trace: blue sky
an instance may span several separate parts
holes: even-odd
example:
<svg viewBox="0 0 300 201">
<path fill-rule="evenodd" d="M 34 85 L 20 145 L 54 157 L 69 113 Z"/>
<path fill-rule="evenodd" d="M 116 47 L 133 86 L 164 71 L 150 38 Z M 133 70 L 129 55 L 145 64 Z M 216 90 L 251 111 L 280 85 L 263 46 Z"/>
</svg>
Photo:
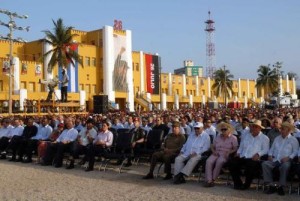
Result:
<svg viewBox="0 0 300 201">
<path fill-rule="evenodd" d="M 114 19 L 122 20 L 124 29 L 132 30 L 133 50 L 159 54 L 162 58 L 162 72 L 173 72 L 174 69 L 182 66 L 184 60 L 193 60 L 195 65 L 206 66 L 206 46 L 205 21 L 208 17 L 207 11 L 210 10 L 215 23 L 216 31 L 214 37 L 216 49 L 216 64 L 218 68 L 226 65 L 235 78 L 256 78 L 259 65 L 273 64 L 278 61 L 283 62 L 283 71 L 288 72 L 292 71 L 298 73 L 300 65 L 299 61 L 300 35 L 300 0 L 294 0 L 174 0 L 87 0 L 83 1 L 75 0 L 54 0 L 50 1 L 36 0 L 1 0 L 0 8 L 18 12 L 20 14 L 26 14 L 30 17 L 25 20 L 17 20 L 17 24 L 21 26 L 31 26 L 30 32 L 15 32 L 15 36 L 20 36 L 29 41 L 44 37 L 42 30 L 52 29 L 52 19 L 63 18 L 66 25 L 73 26 L 77 29 L 87 31 L 98 29 L 106 25 L 113 25 Z M 4 27 L 0 27 L 0 34 L 5 35 L 8 30 Z M 7 16 L 0 14 L 0 20 L 7 21 Z"/>
</svg>

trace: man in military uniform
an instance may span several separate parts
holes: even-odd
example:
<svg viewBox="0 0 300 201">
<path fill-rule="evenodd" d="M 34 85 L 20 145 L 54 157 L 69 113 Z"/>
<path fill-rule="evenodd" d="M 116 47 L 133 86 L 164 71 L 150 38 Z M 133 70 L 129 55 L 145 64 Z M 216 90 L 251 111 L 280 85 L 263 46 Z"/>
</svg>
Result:
<svg viewBox="0 0 300 201">
<path fill-rule="evenodd" d="M 168 180 L 172 178 L 171 169 L 171 163 L 179 153 L 182 147 L 185 142 L 185 138 L 183 134 L 180 133 L 180 123 L 178 122 L 173 122 L 172 127 L 172 133 L 168 134 L 165 139 L 164 142 L 162 150 L 156 152 L 152 155 L 149 173 L 145 176 L 144 175 L 143 179 L 152 179 L 154 178 L 153 173 L 156 165 L 158 161 L 162 161 L 164 163 L 164 167 L 165 167 L 164 171 L 166 175 L 163 180 Z"/>
</svg>

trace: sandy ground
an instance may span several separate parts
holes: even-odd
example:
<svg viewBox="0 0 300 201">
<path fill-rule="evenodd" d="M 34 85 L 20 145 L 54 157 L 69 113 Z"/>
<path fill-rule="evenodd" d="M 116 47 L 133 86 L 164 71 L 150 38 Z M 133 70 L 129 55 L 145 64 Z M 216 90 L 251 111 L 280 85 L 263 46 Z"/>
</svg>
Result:
<svg viewBox="0 0 300 201">
<path fill-rule="evenodd" d="M 152 201 L 161 200 L 181 200 L 179 201 L 188 200 L 242 200 L 299 200 L 300 198 L 297 194 L 287 195 L 283 197 L 276 195 L 264 195 L 261 190 L 257 191 L 254 188 L 246 191 L 239 191 L 233 190 L 231 186 L 225 186 L 223 181 L 212 188 L 206 188 L 202 187 L 202 182 L 197 183 L 196 178 L 189 178 L 186 184 L 179 185 L 175 185 L 170 181 L 164 181 L 161 177 L 145 181 L 140 178 L 147 173 L 148 166 L 143 164 L 127 168 L 123 173 L 119 174 L 116 169 L 110 169 L 106 172 L 96 170 L 92 172 L 85 172 L 82 168 L 77 166 L 75 169 L 69 170 L 62 168 L 57 169 L 49 166 L 46 167 L 34 164 L 25 164 L 1 160 L 0 163 L 0 201 L 11 200 L 50 200 L 61 201 L 104 200 L 112 201 L 127 200 L 148 200 Z"/>
</svg>

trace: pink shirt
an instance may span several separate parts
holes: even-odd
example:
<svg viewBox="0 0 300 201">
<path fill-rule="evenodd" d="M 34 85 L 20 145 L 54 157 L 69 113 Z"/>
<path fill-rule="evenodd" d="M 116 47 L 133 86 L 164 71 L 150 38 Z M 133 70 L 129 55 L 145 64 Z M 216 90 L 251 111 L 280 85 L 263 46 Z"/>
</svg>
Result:
<svg viewBox="0 0 300 201">
<path fill-rule="evenodd" d="M 220 134 L 221 135 L 217 135 L 213 142 L 213 147 L 214 147 L 217 154 L 226 158 L 228 157 L 228 152 L 230 152 L 234 150 L 236 151 L 238 147 L 238 143 L 237 138 L 233 135 L 229 135 L 228 137 L 224 137 Z"/>
</svg>

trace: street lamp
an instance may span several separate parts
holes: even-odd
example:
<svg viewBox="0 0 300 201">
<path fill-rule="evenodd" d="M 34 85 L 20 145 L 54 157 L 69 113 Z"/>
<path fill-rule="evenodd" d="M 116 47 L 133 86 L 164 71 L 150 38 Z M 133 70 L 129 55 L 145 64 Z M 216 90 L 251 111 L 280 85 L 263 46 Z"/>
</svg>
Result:
<svg viewBox="0 0 300 201">
<path fill-rule="evenodd" d="M 225 65 L 223 66 L 224 72 L 224 86 L 225 88 L 224 93 L 225 91 L 224 96 L 225 96 L 224 99 L 225 108 L 227 108 L 227 85 L 226 81 L 227 83 L 226 77 L 227 73 L 226 75 L 226 66 Z"/>
<path fill-rule="evenodd" d="M 5 37 L 1 35 L 0 34 L 0 39 L 8 40 L 9 42 L 9 62 L 10 60 L 9 66 L 10 64 L 9 71 L 9 115 L 13 114 L 12 113 L 12 68 L 14 64 L 13 61 L 13 42 L 24 42 L 26 41 L 21 38 L 14 39 L 13 36 L 13 31 L 18 30 L 24 30 L 29 31 L 30 26 L 24 27 L 18 27 L 15 22 L 14 19 L 15 18 L 26 19 L 29 17 L 26 15 L 20 15 L 15 12 L 11 12 L 7 10 L 1 9 L 0 8 L 0 13 L 2 13 L 8 16 L 9 18 L 9 22 L 7 23 L 0 21 L 0 25 L 7 27 L 9 30 L 9 34 Z"/>
</svg>

